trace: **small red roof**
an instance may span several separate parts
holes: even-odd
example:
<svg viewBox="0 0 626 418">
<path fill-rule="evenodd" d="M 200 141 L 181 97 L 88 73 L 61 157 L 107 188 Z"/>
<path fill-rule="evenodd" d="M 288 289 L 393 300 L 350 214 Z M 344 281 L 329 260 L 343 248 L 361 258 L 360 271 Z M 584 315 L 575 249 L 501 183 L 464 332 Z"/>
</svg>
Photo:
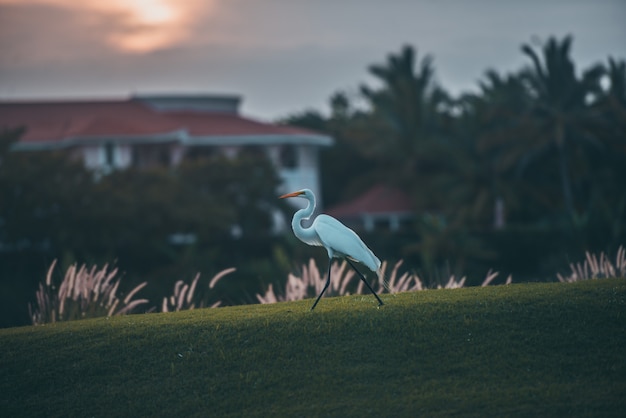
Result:
<svg viewBox="0 0 626 418">
<path fill-rule="evenodd" d="M 366 214 L 373 215 L 381 215 L 405 213 L 410 213 L 414 210 L 408 195 L 397 189 L 380 184 L 373 187 L 361 195 L 349 202 L 333 207 L 326 211 L 330 215 L 339 218 L 347 218 L 358 217 Z"/>
<path fill-rule="evenodd" d="M 277 136 L 290 135 L 325 137 L 324 135 L 300 128 L 259 122 L 241 116 L 235 112 L 192 110 L 168 110 L 158 109 L 141 100 L 132 98 L 123 100 L 95 101 L 26 101 L 0 102 L 0 128 L 10 128 L 25 127 L 26 131 L 19 141 L 25 144 L 51 144 L 78 139 L 82 141 L 100 140 L 104 137 L 146 137 L 169 134 L 185 131 L 187 135 L 201 137 L 222 136 L 272 135 Z M 330 139 L 325 138 L 322 142 L 330 143 Z"/>
</svg>

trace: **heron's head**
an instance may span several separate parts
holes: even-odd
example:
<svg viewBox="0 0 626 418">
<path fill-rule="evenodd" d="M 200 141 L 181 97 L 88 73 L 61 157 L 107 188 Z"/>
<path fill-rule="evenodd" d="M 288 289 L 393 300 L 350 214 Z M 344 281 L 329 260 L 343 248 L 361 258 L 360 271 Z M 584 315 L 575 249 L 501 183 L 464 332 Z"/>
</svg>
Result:
<svg viewBox="0 0 626 418">
<path fill-rule="evenodd" d="M 280 199 L 295 197 L 302 197 L 306 198 L 310 195 L 312 195 L 312 192 L 308 189 L 303 189 L 301 190 L 285 194 L 279 197 Z"/>
</svg>

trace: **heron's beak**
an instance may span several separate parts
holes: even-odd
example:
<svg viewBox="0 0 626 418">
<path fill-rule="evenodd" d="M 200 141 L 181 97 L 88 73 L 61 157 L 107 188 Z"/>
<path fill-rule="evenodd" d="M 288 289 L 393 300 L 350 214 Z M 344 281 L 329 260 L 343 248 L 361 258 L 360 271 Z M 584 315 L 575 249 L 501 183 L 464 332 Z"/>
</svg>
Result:
<svg viewBox="0 0 626 418">
<path fill-rule="evenodd" d="M 287 198 L 300 196 L 301 195 L 305 193 L 302 191 L 295 191 L 297 192 L 288 193 L 283 195 L 278 198 L 282 199 Z"/>
</svg>

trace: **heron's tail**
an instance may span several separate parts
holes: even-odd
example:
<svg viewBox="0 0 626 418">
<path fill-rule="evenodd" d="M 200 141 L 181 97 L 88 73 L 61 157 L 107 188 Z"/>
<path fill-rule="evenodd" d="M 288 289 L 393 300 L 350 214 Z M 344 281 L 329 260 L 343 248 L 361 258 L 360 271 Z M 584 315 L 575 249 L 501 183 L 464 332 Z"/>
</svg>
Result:
<svg viewBox="0 0 626 418">
<path fill-rule="evenodd" d="M 393 295 L 394 297 L 396 296 L 393 290 L 391 283 L 387 279 L 385 276 L 384 271 L 387 265 L 387 264 L 386 260 L 384 263 L 380 264 L 378 269 L 377 272 L 379 282 L 388 293 Z"/>
<path fill-rule="evenodd" d="M 384 271 L 383 269 L 384 267 L 381 263 L 376 271 L 377 276 L 380 283 L 383 283 L 385 278 L 384 277 Z"/>
</svg>

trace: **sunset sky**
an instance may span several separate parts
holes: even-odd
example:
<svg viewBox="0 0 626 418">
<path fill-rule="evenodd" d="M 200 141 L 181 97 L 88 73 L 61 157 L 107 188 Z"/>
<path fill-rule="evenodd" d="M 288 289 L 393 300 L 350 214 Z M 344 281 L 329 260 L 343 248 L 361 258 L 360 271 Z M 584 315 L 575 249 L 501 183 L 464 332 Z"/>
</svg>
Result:
<svg viewBox="0 0 626 418">
<path fill-rule="evenodd" d="M 33 98 L 83 98 L 124 97 L 134 93 L 227 93 L 243 95 L 243 114 L 269 120 L 310 108 L 325 111 L 328 99 L 334 91 L 343 90 L 355 94 L 360 83 L 373 83 L 367 72 L 367 65 L 384 61 L 389 53 L 399 51 L 403 44 L 412 44 L 420 55 L 433 54 L 439 83 L 453 94 L 473 89 L 487 67 L 503 72 L 518 69 L 527 62 L 520 50 L 521 43 L 540 42 L 550 36 L 574 35 L 573 56 L 580 69 L 611 56 L 626 60 L 626 0 L 535 0 L 522 2 L 501 0 L 392 0 L 384 2 L 369 0 L 0 0 L 0 99 Z"/>
</svg>

